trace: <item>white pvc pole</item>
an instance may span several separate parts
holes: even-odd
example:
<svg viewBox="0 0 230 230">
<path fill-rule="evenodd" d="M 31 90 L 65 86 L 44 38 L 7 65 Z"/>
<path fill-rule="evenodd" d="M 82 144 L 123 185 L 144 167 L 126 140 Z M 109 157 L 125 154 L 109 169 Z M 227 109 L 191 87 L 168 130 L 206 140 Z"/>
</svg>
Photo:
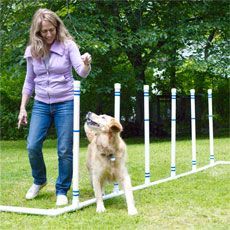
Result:
<svg viewBox="0 0 230 230">
<path fill-rule="evenodd" d="M 173 177 L 169 177 L 152 182 L 151 182 L 148 184 L 144 184 L 137 186 L 133 187 L 133 191 L 144 189 L 148 187 L 149 187 L 163 183 L 174 180 L 197 173 L 208 169 L 213 167 L 217 165 L 230 165 L 230 161 L 216 161 L 215 163 L 207 165 L 197 169 L 196 171 L 192 171 L 192 170 L 187 172 L 176 175 Z"/>
<path fill-rule="evenodd" d="M 210 147 L 210 164 L 214 164 L 215 159 L 214 156 L 214 149 L 213 132 L 213 118 L 212 101 L 212 89 L 208 89 L 208 110 L 209 116 L 208 114 L 209 120 L 209 131 Z"/>
<path fill-rule="evenodd" d="M 190 90 L 191 107 L 191 126 L 192 142 L 192 170 L 195 171 L 196 169 L 196 123 L 195 106 L 195 90 L 193 89 Z"/>
<path fill-rule="evenodd" d="M 148 85 L 144 85 L 144 121 L 144 131 L 145 149 L 145 184 L 151 183 L 150 182 L 150 149 L 149 126 L 149 87 Z"/>
<path fill-rule="evenodd" d="M 120 94 L 121 84 L 119 83 L 115 83 L 114 86 L 114 116 L 116 120 L 120 121 Z M 116 181 L 114 184 L 114 190 L 112 190 L 116 193 L 119 192 L 119 185 Z"/>
<path fill-rule="evenodd" d="M 77 208 L 79 205 L 79 148 L 80 128 L 80 81 L 74 81 L 74 104 L 73 123 L 73 177 L 72 182 L 73 192 L 73 196 L 72 205 L 76 206 Z"/>
<path fill-rule="evenodd" d="M 120 120 L 120 94 L 121 84 L 119 83 L 115 83 L 114 86 L 114 95 L 115 99 L 113 100 L 115 100 L 114 107 L 114 114 L 115 120 L 116 118 L 119 122 Z"/>
<path fill-rule="evenodd" d="M 176 174 L 176 90 L 177 89 L 173 88 L 171 90 L 171 177 L 174 177 Z"/>
</svg>

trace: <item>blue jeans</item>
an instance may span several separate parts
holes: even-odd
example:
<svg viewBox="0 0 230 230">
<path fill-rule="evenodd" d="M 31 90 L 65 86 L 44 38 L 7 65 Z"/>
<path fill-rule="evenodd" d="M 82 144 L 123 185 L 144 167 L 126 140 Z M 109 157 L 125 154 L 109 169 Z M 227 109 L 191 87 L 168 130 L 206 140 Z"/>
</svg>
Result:
<svg viewBox="0 0 230 230">
<path fill-rule="evenodd" d="M 50 104 L 46 104 L 35 100 L 34 102 L 30 124 L 29 134 L 27 140 L 27 146 L 29 159 L 32 171 L 32 175 L 34 179 L 34 184 L 40 185 L 46 183 L 47 179 L 46 174 L 46 168 L 45 163 L 43 157 L 42 146 L 52 122 L 54 122 L 55 127 L 57 135 L 58 171 L 58 177 L 56 183 L 56 195 L 65 195 L 69 189 L 71 185 L 72 177 L 72 162 L 73 154 L 72 150 L 73 144 L 73 101 L 69 101 L 58 103 Z"/>
</svg>

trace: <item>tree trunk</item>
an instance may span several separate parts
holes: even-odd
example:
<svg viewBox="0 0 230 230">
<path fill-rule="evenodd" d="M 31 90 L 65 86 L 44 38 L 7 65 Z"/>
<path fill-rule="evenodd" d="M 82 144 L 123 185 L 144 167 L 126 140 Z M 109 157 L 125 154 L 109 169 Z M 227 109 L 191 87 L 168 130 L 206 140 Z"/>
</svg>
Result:
<svg viewBox="0 0 230 230">
<path fill-rule="evenodd" d="M 170 83 L 170 88 L 176 88 L 176 69 L 175 65 L 172 65 L 169 69 Z"/>
<path fill-rule="evenodd" d="M 137 90 L 136 101 L 136 125 L 138 126 L 140 133 L 139 133 L 140 135 L 143 131 L 144 125 L 143 120 L 144 122 L 144 103 L 143 90 L 140 89 Z M 140 75 L 139 77 L 141 77 Z M 141 88 L 143 89 L 143 87 Z"/>
<path fill-rule="evenodd" d="M 176 74 L 176 66 L 177 56 L 176 58 L 177 52 L 177 47 L 175 47 L 177 46 L 173 47 L 172 53 L 170 59 L 170 63 L 171 63 L 168 72 L 169 70 L 170 84 L 170 88 L 175 88 L 177 87 Z"/>
<path fill-rule="evenodd" d="M 136 109 L 135 107 L 136 115 L 136 125 L 137 125 L 139 129 L 139 133 L 140 135 L 143 131 L 144 123 L 143 125 L 144 115 L 144 105 L 143 100 L 144 102 L 143 91 L 143 87 L 146 82 L 145 81 L 145 66 L 143 65 L 143 61 L 141 56 L 141 52 L 140 54 L 136 54 L 132 55 L 132 62 L 134 70 L 136 81 L 136 90 L 137 88 L 136 97 Z"/>
</svg>

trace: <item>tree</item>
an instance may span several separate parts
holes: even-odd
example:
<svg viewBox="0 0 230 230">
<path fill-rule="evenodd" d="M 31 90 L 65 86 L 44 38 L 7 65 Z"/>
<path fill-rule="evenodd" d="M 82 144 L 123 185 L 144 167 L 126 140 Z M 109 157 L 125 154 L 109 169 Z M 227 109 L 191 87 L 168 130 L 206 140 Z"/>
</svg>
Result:
<svg viewBox="0 0 230 230">
<path fill-rule="evenodd" d="M 17 85 L 16 98 L 19 98 L 13 102 L 19 105 L 21 89 L 25 73 L 25 62 L 23 55 L 28 39 L 29 28 L 32 16 L 38 7 L 46 7 L 56 12 L 63 20 L 81 48 L 81 52 L 90 52 L 93 57 L 92 71 L 89 79 L 82 80 L 82 114 L 89 109 L 94 111 L 112 114 L 113 108 L 113 83 L 118 82 L 122 83 L 122 98 L 129 106 L 123 107 L 125 120 L 130 119 L 135 108 L 135 120 L 137 127 L 142 127 L 143 115 L 143 84 L 151 84 L 153 81 L 160 92 L 169 94 L 171 87 L 176 87 L 180 93 L 187 93 L 190 87 L 195 87 L 201 94 L 207 87 L 227 84 L 221 82 L 226 81 L 228 61 L 229 37 L 228 21 L 229 15 L 229 1 L 198 1 L 144 0 L 132 1 L 128 0 L 116 1 L 109 0 L 97 1 L 64 0 L 52 1 L 37 0 L 36 2 L 15 0 L 3 1 L 1 3 L 2 21 L 1 32 L 1 46 L 3 54 L 1 58 L 1 75 L 5 77 L 1 78 L 1 95 L 9 97 L 10 93 L 5 82 L 9 78 L 17 84 L 16 78 L 20 78 L 21 86 Z M 217 92 L 221 92 L 217 86 Z M 14 111 L 10 111 L 16 113 L 16 106 Z"/>
<path fill-rule="evenodd" d="M 222 54 L 226 52 L 226 40 L 228 17 L 228 1 L 205 1 L 201 2 L 181 1 L 147 1 L 143 0 L 137 1 L 125 1 L 91 1 L 91 11 L 93 15 L 91 21 L 96 20 L 99 26 L 94 28 L 91 32 L 93 41 L 93 37 L 99 38 L 102 44 L 106 46 L 106 55 L 118 55 L 125 54 L 132 67 L 136 82 L 135 86 L 136 92 L 136 121 L 138 126 L 141 127 L 143 116 L 143 100 L 142 85 L 153 81 L 157 81 L 157 86 L 163 90 L 169 92 L 171 87 L 180 87 L 182 82 L 177 77 L 177 73 L 183 65 L 192 55 L 185 57 L 181 54 L 182 50 L 187 49 L 192 46 L 192 49 L 196 49 L 196 58 L 203 57 L 203 61 L 212 63 L 211 58 L 213 51 L 221 47 L 220 42 L 223 47 L 218 52 Z M 165 70 L 163 84 L 157 78 L 149 77 L 149 82 L 146 73 L 149 67 L 151 68 L 156 67 Z M 202 89 L 205 81 L 205 75 L 199 83 L 199 88 Z M 210 66 L 205 72 L 211 72 L 214 68 Z M 82 17 L 77 14 L 75 15 L 73 10 L 73 17 Z M 226 66 L 227 57 L 224 61 Z"/>
</svg>

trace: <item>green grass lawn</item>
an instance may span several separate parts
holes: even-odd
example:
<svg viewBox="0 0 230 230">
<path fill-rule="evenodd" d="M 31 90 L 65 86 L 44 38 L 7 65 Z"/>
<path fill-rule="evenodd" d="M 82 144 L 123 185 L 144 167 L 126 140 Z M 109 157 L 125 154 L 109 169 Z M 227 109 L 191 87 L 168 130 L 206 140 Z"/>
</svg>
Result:
<svg viewBox="0 0 230 230">
<path fill-rule="evenodd" d="M 128 216 L 124 196 L 122 196 L 105 201 L 107 211 L 97 215 L 94 204 L 76 212 L 68 213 L 55 217 L 0 212 L 0 229 L 229 229 L 230 211 L 230 165 L 220 165 L 202 172 L 148 188 L 134 192 L 135 201 L 139 214 L 136 216 Z M 47 140 L 44 145 L 44 157 L 46 162 L 48 177 L 48 185 L 44 188 L 36 199 L 29 201 L 25 200 L 25 193 L 32 183 L 31 173 L 28 161 L 25 141 L 1 141 L 1 172 L 0 205 L 20 206 L 42 208 L 55 208 L 55 183 L 57 175 L 57 167 L 56 144 L 55 140 Z M 150 148 L 151 150 L 151 181 L 155 181 L 170 176 L 170 142 L 152 140 Z M 142 139 L 133 139 L 131 140 L 126 140 L 129 155 L 127 164 L 132 180 L 133 187 L 144 183 L 144 147 Z M 84 139 L 81 143 L 80 154 L 80 200 L 83 201 L 93 197 L 93 191 L 90 185 L 88 174 L 85 164 L 87 143 Z M 176 162 L 177 174 L 191 170 L 191 140 L 179 140 L 176 145 L 177 149 Z M 215 159 L 230 161 L 230 151 L 229 138 L 216 138 L 214 142 L 215 152 Z M 209 163 L 209 139 L 197 139 L 197 168 L 201 167 Z M 109 185 L 106 190 L 108 192 L 112 191 L 113 186 Z M 68 195 L 70 201 L 71 199 L 71 190 Z"/>
</svg>

